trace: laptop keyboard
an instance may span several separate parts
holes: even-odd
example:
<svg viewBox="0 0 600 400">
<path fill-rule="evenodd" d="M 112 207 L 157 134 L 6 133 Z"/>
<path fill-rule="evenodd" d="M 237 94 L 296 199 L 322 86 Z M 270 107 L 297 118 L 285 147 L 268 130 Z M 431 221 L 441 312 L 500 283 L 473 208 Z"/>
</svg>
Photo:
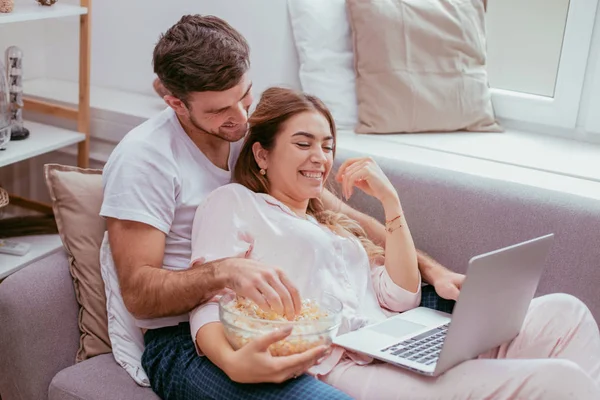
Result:
<svg viewBox="0 0 600 400">
<path fill-rule="evenodd" d="M 448 328 L 448 323 L 407 340 L 392 345 L 381 350 L 383 352 L 389 353 L 396 356 L 423 364 L 430 365 L 437 362 Z"/>
</svg>

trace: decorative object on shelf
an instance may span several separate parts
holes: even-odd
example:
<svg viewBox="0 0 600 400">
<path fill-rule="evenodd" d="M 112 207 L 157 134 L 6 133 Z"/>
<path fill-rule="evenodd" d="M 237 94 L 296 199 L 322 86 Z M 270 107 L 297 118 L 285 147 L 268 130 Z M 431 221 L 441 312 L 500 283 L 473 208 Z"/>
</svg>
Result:
<svg viewBox="0 0 600 400">
<path fill-rule="evenodd" d="M 9 88 L 6 76 L 6 70 L 1 60 L 0 61 L 0 151 L 5 150 L 10 139 L 11 131 L 11 124 L 9 96 Z"/>
<path fill-rule="evenodd" d="M 37 0 L 37 2 L 41 5 L 46 6 L 50 6 L 56 3 L 58 1 L 56 0 Z"/>
<path fill-rule="evenodd" d="M 0 0 L 0 13 L 9 13 L 13 11 L 14 7 L 14 0 Z"/>
<path fill-rule="evenodd" d="M 9 87 L 11 136 L 11 140 L 22 140 L 28 138 L 30 133 L 28 129 L 23 126 L 23 118 L 22 113 L 24 105 L 23 100 L 23 88 L 22 84 L 23 70 L 22 64 L 23 60 L 23 52 L 18 46 L 10 46 L 6 51 L 7 74 Z"/>
</svg>

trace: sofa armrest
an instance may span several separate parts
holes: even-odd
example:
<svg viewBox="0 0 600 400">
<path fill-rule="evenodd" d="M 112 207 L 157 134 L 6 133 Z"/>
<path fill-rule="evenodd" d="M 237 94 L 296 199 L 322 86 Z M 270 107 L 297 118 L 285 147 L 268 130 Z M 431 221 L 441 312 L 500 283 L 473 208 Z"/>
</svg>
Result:
<svg viewBox="0 0 600 400">
<path fill-rule="evenodd" d="M 10 276 L 0 284 L 0 394 L 3 400 L 25 399 L 37 400 L 47 398 L 49 385 L 54 376 L 60 371 L 75 363 L 75 355 L 79 344 L 78 309 L 66 254 L 62 251 L 38 261 Z"/>
</svg>

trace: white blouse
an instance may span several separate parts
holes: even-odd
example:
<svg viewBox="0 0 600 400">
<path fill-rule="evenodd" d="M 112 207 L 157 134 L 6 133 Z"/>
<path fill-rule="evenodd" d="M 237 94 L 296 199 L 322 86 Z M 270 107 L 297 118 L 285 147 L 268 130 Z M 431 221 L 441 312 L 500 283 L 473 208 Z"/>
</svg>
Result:
<svg viewBox="0 0 600 400">
<path fill-rule="evenodd" d="M 416 293 L 405 290 L 393 282 L 384 266 L 380 265 L 371 266 L 366 251 L 356 238 L 339 236 L 310 216 L 306 219 L 299 217 L 288 207 L 270 195 L 256 193 L 239 184 L 229 184 L 214 190 L 197 209 L 192 230 L 192 254 L 190 266 L 196 262 L 206 262 L 227 257 L 245 257 L 282 269 L 298 289 L 302 298 L 309 298 L 325 291 L 332 294 L 343 303 L 342 323 L 337 335 L 386 319 L 391 313 L 385 311 L 402 312 L 418 306 L 421 298 L 420 283 Z M 198 330 L 207 323 L 219 321 L 217 302 L 211 301 L 198 307 L 190 313 L 191 334 L 194 341 Z M 325 361 L 312 369 L 313 373 L 324 374 L 330 371 L 344 353 L 344 349 L 336 348 Z M 367 357 L 349 354 L 357 362 L 370 362 Z"/>
</svg>

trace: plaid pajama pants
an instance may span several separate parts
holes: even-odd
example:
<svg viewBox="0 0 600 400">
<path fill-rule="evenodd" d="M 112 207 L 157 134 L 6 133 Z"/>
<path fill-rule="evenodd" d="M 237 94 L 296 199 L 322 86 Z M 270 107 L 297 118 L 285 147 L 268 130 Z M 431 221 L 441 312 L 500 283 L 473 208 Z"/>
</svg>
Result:
<svg viewBox="0 0 600 400">
<path fill-rule="evenodd" d="M 149 378 L 154 392 L 164 400 L 185 400 L 218 399 L 230 400 L 245 399 L 273 399 L 300 400 L 313 399 L 348 400 L 353 399 L 339 390 L 308 375 L 303 375 L 295 379 L 291 379 L 281 384 L 266 383 L 254 384 L 242 384 L 231 381 L 223 372 L 206 357 L 198 357 L 190 333 L 190 327 L 188 323 L 182 323 L 177 326 L 157 329 L 147 331 L 145 335 L 145 348 L 142 359 L 142 365 Z"/>
<path fill-rule="evenodd" d="M 428 284 L 421 288 L 422 291 L 421 306 L 449 313 L 452 313 L 455 303 L 455 301 L 451 300 L 447 300 L 437 295 L 433 286 Z"/>
<path fill-rule="evenodd" d="M 182 323 L 177 326 L 150 330 L 145 333 L 145 348 L 142 359 L 142 365 L 149 378 L 154 392 L 164 400 L 184 400 L 217 399 L 231 400 L 244 399 L 284 399 L 288 400 L 323 399 L 341 400 L 352 399 L 348 395 L 331 386 L 308 375 L 304 375 L 280 384 L 263 383 L 259 384 L 242 384 L 234 382 L 206 357 L 198 357 L 190 333 L 189 323 Z M 455 302 L 440 298 L 429 284 L 422 288 L 422 306 L 432 308 L 451 313 Z"/>
</svg>

